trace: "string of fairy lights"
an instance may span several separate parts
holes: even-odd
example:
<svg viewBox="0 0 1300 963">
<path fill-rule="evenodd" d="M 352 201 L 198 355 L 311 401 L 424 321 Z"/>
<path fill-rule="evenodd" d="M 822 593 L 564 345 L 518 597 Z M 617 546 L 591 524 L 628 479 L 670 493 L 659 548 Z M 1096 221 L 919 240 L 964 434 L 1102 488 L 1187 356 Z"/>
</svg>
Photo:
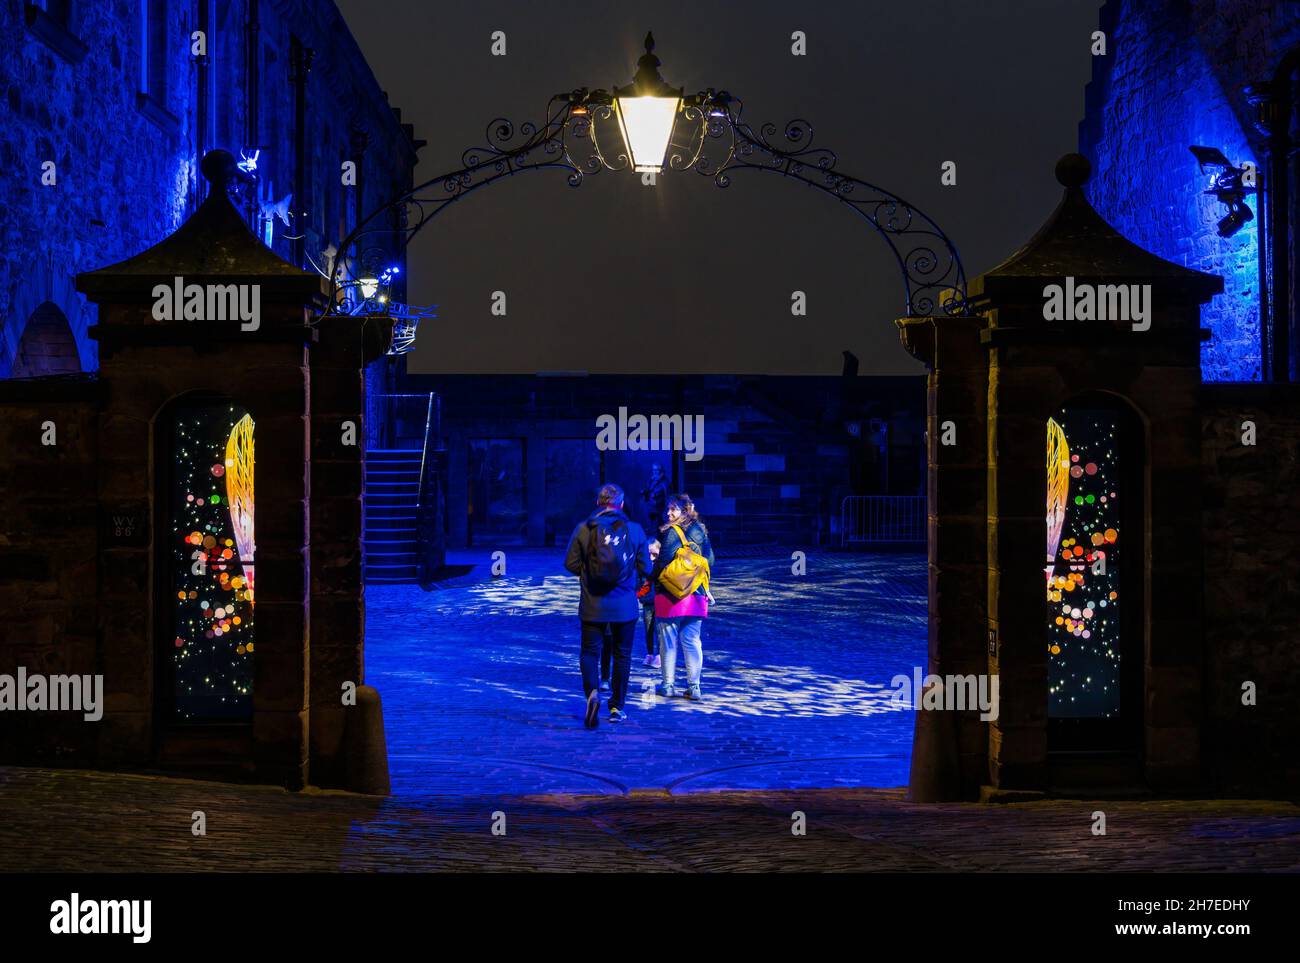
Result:
<svg viewBox="0 0 1300 963">
<path fill-rule="evenodd" d="M 171 537 L 173 541 L 174 651 L 173 657 L 176 718 L 185 721 L 246 718 L 251 714 L 254 651 L 253 422 L 247 414 L 230 405 L 179 410 L 174 420 L 173 441 Z"/>
</svg>

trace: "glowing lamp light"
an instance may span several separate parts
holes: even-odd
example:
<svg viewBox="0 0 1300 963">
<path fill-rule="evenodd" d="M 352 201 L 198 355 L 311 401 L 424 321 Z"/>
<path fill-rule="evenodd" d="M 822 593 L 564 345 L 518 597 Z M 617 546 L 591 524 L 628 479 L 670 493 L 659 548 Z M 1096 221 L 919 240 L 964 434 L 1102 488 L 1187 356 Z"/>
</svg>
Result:
<svg viewBox="0 0 1300 963">
<path fill-rule="evenodd" d="M 378 290 L 379 283 L 379 279 L 375 277 L 364 277 L 359 279 L 359 283 L 362 294 L 366 299 L 374 297 Z"/>
<path fill-rule="evenodd" d="M 682 90 L 668 85 L 659 73 L 660 60 L 653 54 L 655 44 L 653 35 L 648 33 L 645 40 L 645 52 L 638 61 L 638 68 L 631 85 L 614 89 L 614 106 L 627 154 L 635 171 L 639 173 L 657 173 L 663 169 L 683 95 Z"/>
<path fill-rule="evenodd" d="M 681 99 L 676 97 L 644 96 L 616 97 L 616 111 L 622 133 L 634 170 L 639 173 L 662 171 Z"/>
</svg>

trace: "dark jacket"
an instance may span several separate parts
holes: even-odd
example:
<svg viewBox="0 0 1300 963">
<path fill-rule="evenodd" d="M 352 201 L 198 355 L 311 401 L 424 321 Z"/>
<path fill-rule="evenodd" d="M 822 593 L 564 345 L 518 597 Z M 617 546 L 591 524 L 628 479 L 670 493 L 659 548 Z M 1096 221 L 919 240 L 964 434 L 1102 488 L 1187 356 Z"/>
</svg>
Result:
<svg viewBox="0 0 1300 963">
<path fill-rule="evenodd" d="M 599 509 L 578 525 L 571 536 L 566 554 L 565 566 L 568 571 L 580 577 L 582 586 L 579 616 L 582 621 L 603 622 L 621 622 L 634 621 L 640 617 L 640 606 L 636 591 L 649 574 L 651 566 L 646 535 L 640 525 L 627 519 L 623 512 L 611 509 Z M 632 548 L 635 564 L 620 583 L 606 595 L 595 595 L 589 592 L 586 582 L 586 557 L 590 549 L 590 541 L 596 529 L 589 524 L 602 512 L 624 519 L 632 541 Z"/>
<path fill-rule="evenodd" d="M 662 530 L 659 537 L 661 545 L 659 553 L 652 570 L 652 582 L 657 585 L 659 576 L 675 556 L 682 543 L 675 529 L 669 527 Z M 685 524 L 679 522 L 678 526 L 685 532 L 688 541 L 694 544 L 699 553 L 708 560 L 711 572 L 716 561 L 709 537 L 703 525 L 695 521 Z M 700 585 L 695 594 L 706 595 L 704 586 Z"/>
<path fill-rule="evenodd" d="M 641 495 L 645 504 L 647 516 L 651 523 L 653 531 L 664 522 L 664 514 L 668 497 L 668 487 L 666 478 L 662 476 L 656 480 L 651 480 L 646 488 L 641 491 Z"/>
</svg>

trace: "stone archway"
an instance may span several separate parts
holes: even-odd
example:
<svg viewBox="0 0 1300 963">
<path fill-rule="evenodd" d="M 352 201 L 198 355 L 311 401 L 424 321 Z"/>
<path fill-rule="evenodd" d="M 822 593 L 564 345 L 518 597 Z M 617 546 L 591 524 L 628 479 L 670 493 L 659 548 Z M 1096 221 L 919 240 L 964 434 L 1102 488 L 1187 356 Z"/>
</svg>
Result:
<svg viewBox="0 0 1300 963">
<path fill-rule="evenodd" d="M 79 353 L 70 323 L 61 309 L 51 301 L 45 301 L 36 308 L 28 319 L 19 342 L 11 374 L 12 378 L 27 378 L 78 373 L 82 371 Z"/>
</svg>

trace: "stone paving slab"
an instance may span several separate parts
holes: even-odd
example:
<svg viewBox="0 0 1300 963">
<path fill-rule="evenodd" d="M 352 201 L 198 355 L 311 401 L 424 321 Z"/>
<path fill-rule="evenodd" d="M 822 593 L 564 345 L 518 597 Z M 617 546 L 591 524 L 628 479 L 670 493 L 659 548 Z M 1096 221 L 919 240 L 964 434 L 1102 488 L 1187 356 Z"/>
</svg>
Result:
<svg viewBox="0 0 1300 963">
<path fill-rule="evenodd" d="M 788 555 L 720 559 L 714 589 L 718 602 L 704 628 L 706 701 L 664 700 L 652 692 L 659 673 L 640 664 L 645 652 L 643 630 L 638 626 L 626 723 L 589 732 L 582 728 L 583 700 L 578 669 L 577 580 L 563 570 L 559 551 L 506 548 L 506 576 L 427 593 L 414 586 L 367 586 L 367 681 L 381 692 L 394 790 L 399 796 L 617 792 L 652 787 L 678 792 L 805 787 L 898 786 L 907 780 L 912 714 L 890 703 L 890 679 L 926 664 L 926 561 L 919 555 L 809 554 L 807 575 L 793 576 Z M 453 561 L 490 572 L 491 548 L 454 554 Z"/>
<path fill-rule="evenodd" d="M 0 768 L 0 872 L 552 871 L 572 872 L 843 871 L 954 872 L 987 871 L 1183 871 L 1300 872 L 1300 806 L 1270 801 L 1048 801 L 1009 805 L 951 804 L 927 807 L 906 802 L 901 790 L 811 790 L 701 793 L 644 792 L 628 796 L 554 795 L 507 798 L 374 798 L 334 792 L 292 793 L 273 788 L 77 770 Z M 208 834 L 198 839 L 190 833 L 193 812 L 206 813 Z M 1092 812 L 1107 812 L 1108 835 L 1092 836 Z M 807 816 L 807 836 L 790 833 L 795 810 Z M 492 835 L 493 813 L 505 813 L 505 836 Z"/>
</svg>

